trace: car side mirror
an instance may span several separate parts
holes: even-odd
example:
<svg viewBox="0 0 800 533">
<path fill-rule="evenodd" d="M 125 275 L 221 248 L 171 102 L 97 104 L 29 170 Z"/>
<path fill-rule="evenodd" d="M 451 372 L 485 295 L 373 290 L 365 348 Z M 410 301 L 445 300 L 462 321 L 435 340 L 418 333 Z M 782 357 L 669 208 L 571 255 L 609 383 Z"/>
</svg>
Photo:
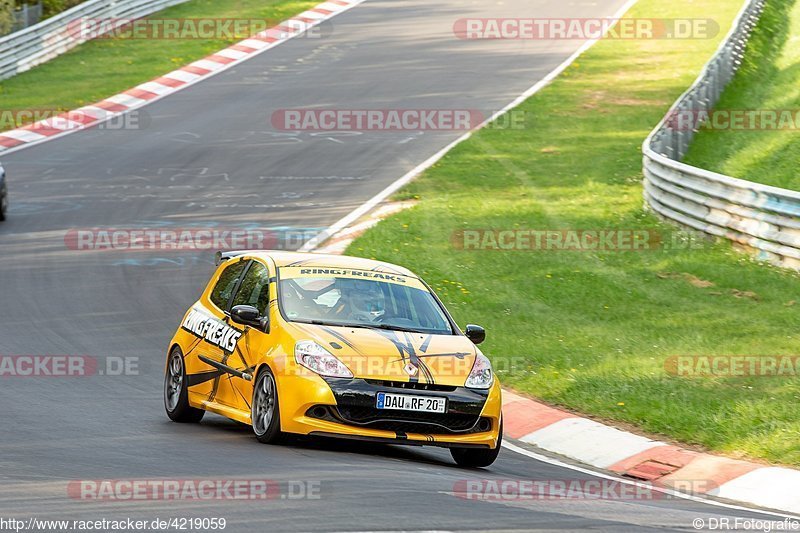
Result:
<svg viewBox="0 0 800 533">
<path fill-rule="evenodd" d="M 485 340 L 486 332 L 484 328 L 480 326 L 472 324 L 467 324 L 465 331 L 465 335 L 476 345 L 481 343 Z"/>
<path fill-rule="evenodd" d="M 268 333 L 269 323 L 267 317 L 261 317 L 259 311 L 256 307 L 248 305 L 237 305 L 232 308 L 230 314 L 232 321 L 236 323 L 257 328 Z"/>
</svg>

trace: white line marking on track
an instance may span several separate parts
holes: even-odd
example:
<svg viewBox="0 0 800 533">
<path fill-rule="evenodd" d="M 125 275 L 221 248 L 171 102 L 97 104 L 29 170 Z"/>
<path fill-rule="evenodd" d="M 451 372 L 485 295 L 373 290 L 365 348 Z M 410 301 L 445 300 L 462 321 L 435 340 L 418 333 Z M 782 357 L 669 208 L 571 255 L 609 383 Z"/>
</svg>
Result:
<svg viewBox="0 0 800 533">
<path fill-rule="evenodd" d="M 600 39 L 593 39 L 586 42 L 564 61 L 539 81 L 507 105 L 470 131 L 455 140 L 397 180 L 376 195 L 312 239 L 306 242 L 298 251 L 303 252 L 309 252 L 342 229 L 366 214 L 376 206 L 437 162 L 456 146 L 471 137 L 471 135 L 510 110 L 518 106 L 547 85 L 577 59 L 581 55 Z M 609 18 L 620 19 L 638 0 L 629 0 Z"/>
</svg>

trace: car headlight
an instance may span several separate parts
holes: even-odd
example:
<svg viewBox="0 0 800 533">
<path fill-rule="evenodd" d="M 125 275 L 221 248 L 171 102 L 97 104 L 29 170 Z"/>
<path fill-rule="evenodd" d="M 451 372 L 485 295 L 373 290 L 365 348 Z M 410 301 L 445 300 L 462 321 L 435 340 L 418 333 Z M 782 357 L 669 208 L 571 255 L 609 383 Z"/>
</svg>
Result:
<svg viewBox="0 0 800 533">
<path fill-rule="evenodd" d="M 297 342 L 295 346 L 295 359 L 298 364 L 322 376 L 342 378 L 352 378 L 353 374 L 342 362 L 320 345 L 313 341 L 307 340 Z"/>
<path fill-rule="evenodd" d="M 466 381 L 465 385 L 467 388 L 484 389 L 488 389 L 494 384 L 494 377 L 491 363 L 488 358 L 481 353 L 479 351 L 469 376 Z"/>
</svg>

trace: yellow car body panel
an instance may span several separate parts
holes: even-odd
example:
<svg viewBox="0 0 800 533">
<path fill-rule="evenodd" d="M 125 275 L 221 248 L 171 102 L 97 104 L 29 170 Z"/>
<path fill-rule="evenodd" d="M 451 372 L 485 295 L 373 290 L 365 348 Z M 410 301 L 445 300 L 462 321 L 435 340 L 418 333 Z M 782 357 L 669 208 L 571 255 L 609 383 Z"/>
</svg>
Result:
<svg viewBox="0 0 800 533">
<path fill-rule="evenodd" d="M 375 440 L 393 443 L 496 448 L 501 430 L 501 388 L 496 378 L 489 389 L 478 392 L 464 387 L 479 352 L 473 343 L 459 331 L 451 335 L 436 335 L 345 326 L 329 326 L 289 321 L 282 313 L 277 299 L 279 270 L 301 263 L 310 267 L 351 269 L 355 273 L 382 272 L 405 276 L 426 288 L 410 271 L 395 265 L 353 257 L 264 251 L 244 252 L 220 263 L 203 293 L 187 312 L 170 343 L 169 353 L 178 346 L 184 357 L 189 403 L 192 407 L 216 413 L 246 424 L 251 424 L 251 405 L 255 378 L 264 366 L 269 367 L 275 378 L 282 432 L 303 435 L 318 435 Z M 340 399 L 351 393 L 350 388 L 366 397 L 378 390 L 402 394 L 448 397 L 448 406 L 459 400 L 478 410 L 473 413 L 483 426 L 466 431 L 402 431 L 349 423 L 309 414 L 316 406 L 340 408 Z M 268 330 L 234 323 L 226 312 L 212 301 L 212 293 L 227 267 L 252 262 L 268 272 Z M 325 347 L 353 373 L 354 378 L 325 378 L 297 363 L 294 354 L 296 342 L 310 340 Z M 244 375 L 239 377 L 209 363 L 209 359 Z M 419 371 L 415 377 L 407 369 L 411 358 Z"/>
</svg>

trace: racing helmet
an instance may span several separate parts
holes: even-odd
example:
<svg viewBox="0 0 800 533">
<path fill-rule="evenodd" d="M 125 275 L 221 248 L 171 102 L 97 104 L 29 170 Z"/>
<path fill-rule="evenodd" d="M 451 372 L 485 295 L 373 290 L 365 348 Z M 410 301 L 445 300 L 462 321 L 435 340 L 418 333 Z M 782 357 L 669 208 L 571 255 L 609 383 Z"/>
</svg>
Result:
<svg viewBox="0 0 800 533">
<path fill-rule="evenodd" d="M 371 281 L 351 280 L 342 280 L 345 283 L 340 284 L 341 294 L 345 296 L 350 305 L 351 314 L 357 316 L 368 317 L 371 321 L 384 315 L 385 311 L 385 297 L 379 283 Z"/>
</svg>

